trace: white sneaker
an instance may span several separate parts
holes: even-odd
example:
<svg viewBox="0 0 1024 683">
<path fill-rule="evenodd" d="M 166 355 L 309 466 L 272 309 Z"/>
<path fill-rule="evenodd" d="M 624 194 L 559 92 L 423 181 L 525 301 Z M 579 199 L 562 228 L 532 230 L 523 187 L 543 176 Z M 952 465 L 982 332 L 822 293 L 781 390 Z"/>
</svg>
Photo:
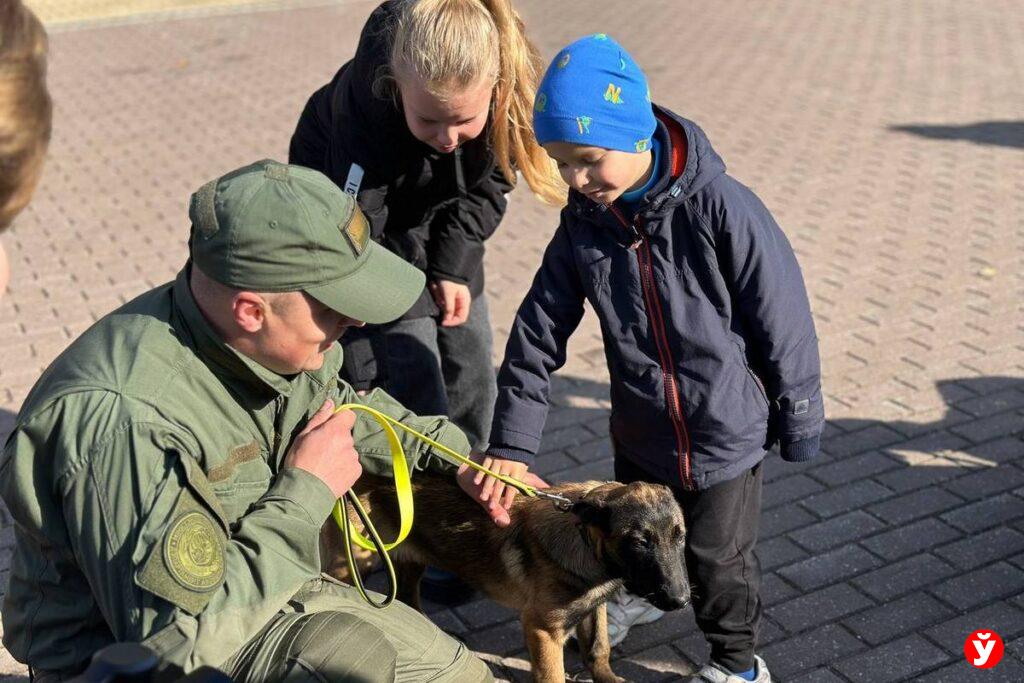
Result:
<svg viewBox="0 0 1024 683">
<path fill-rule="evenodd" d="M 608 631 L 609 643 L 613 647 L 621 643 L 626 637 L 630 628 L 634 625 L 651 623 L 661 618 L 665 613 L 642 598 L 629 593 L 625 589 L 621 589 L 606 604 L 608 623 Z"/>
<path fill-rule="evenodd" d="M 702 668 L 695 676 L 689 679 L 688 683 L 750 683 L 743 678 L 727 671 L 712 662 Z M 771 676 L 763 659 L 755 655 L 755 678 L 753 683 L 771 683 Z"/>
</svg>

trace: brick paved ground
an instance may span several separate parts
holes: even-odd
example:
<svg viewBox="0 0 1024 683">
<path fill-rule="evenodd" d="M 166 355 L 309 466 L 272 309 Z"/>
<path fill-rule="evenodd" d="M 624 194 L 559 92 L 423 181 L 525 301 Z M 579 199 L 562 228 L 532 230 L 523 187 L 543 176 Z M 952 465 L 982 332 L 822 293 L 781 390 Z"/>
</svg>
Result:
<svg viewBox="0 0 1024 683">
<path fill-rule="evenodd" d="M 618 2 L 593 0 L 587 4 L 518 0 L 544 55 L 587 31 L 607 31 L 625 42 L 648 72 L 655 98 L 701 123 L 735 175 L 753 187 L 773 210 L 798 250 L 810 290 L 823 352 L 829 425 L 821 459 L 800 467 L 770 459 L 761 545 L 767 607 L 763 652 L 778 680 L 803 683 L 882 681 L 1024 681 L 1024 217 L 1024 16 L 1015 0 L 913 2 L 805 0 L 751 4 L 738 0 L 678 3 L 633 0 L 627 22 Z M 98 316 L 142 290 L 170 278 L 184 258 L 188 193 L 220 172 L 264 156 L 283 158 L 291 128 L 306 98 L 350 52 L 372 1 L 150 20 L 124 25 L 63 25 L 52 37 L 52 87 L 56 102 L 55 134 L 45 178 L 33 205 L 5 239 L 14 264 L 14 285 L 0 305 L 0 438 L 42 367 Z M 568 366 L 561 372 L 539 470 L 556 481 L 612 475 L 606 434 L 607 385 L 597 325 L 590 315 L 571 342 Z M 488 253 L 494 327 L 501 343 L 557 214 L 520 192 Z M 706 654 L 688 611 L 638 629 L 617 652 L 619 672 L 636 681 L 674 680 Z M 508 612 L 482 600 L 457 609 L 433 612 L 440 623 L 463 636 L 511 681 L 525 678 L 522 637 Z M 963 660 L 963 640 L 978 628 L 994 629 L 1006 641 L 1006 657 L 996 668 L 982 673 Z M 6 579 L 12 541 L 9 521 L 0 509 L 0 587 Z M 20 681 L 25 671 L 0 650 L 0 672 Z"/>
<path fill-rule="evenodd" d="M 97 27 L 102 24 L 109 25 L 127 23 L 148 23 L 169 18 L 179 18 L 191 16 L 211 16 L 216 14 L 291 9 L 303 6 L 342 4 L 336 0 L 108 0 L 25 0 L 25 2 L 47 26 L 50 33 L 65 30 L 79 30 Z"/>
</svg>

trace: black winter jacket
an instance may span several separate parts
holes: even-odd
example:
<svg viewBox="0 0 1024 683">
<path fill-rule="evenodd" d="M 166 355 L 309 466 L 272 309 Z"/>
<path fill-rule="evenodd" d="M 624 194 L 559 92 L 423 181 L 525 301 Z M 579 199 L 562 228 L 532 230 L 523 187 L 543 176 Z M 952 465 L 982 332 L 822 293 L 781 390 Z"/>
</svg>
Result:
<svg viewBox="0 0 1024 683">
<path fill-rule="evenodd" d="M 573 191 L 532 285 L 518 311 L 498 378 L 499 394 L 491 436 L 492 454 L 529 463 L 538 449 L 547 414 L 550 374 L 565 362 L 566 341 L 582 319 L 584 299 L 590 302 L 599 317 L 610 375 L 612 407 L 610 425 L 617 452 L 672 486 L 702 490 L 737 476 L 760 461 L 776 438 L 781 439 L 784 458 L 805 459 L 815 455 L 824 421 L 817 340 L 802 276 L 791 246 L 762 202 L 749 189 L 726 174 L 724 164 L 698 125 L 655 106 L 659 121 L 656 134 L 662 146 L 660 180 L 642 199 L 633 219 L 618 204 L 606 208 Z"/>
<path fill-rule="evenodd" d="M 483 268 L 484 242 L 495 230 L 506 209 L 505 194 L 512 188 L 502 174 L 489 147 L 489 129 L 450 154 L 442 154 L 416 139 L 409 130 L 400 104 L 388 95 L 377 96 L 373 85 L 386 71 L 389 37 L 396 12 L 395 2 L 385 2 L 372 13 L 362 32 L 355 57 L 340 68 L 333 80 L 310 96 L 291 140 L 288 161 L 321 171 L 346 191 L 357 195 L 359 205 L 369 221 L 374 238 L 426 273 L 429 280 L 443 279 L 468 284 L 474 297 L 483 292 Z M 437 315 L 438 309 L 426 289 L 405 318 Z"/>
</svg>

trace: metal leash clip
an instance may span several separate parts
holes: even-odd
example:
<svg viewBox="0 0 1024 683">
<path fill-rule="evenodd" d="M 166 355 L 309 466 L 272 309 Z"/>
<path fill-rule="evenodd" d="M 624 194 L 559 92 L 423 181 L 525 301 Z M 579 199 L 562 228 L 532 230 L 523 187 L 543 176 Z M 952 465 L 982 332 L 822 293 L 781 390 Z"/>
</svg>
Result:
<svg viewBox="0 0 1024 683">
<path fill-rule="evenodd" d="M 535 489 L 534 492 L 537 497 L 551 501 L 556 508 L 561 511 L 566 512 L 570 511 L 575 503 L 568 498 L 559 494 L 552 493 L 542 489 Z"/>
</svg>

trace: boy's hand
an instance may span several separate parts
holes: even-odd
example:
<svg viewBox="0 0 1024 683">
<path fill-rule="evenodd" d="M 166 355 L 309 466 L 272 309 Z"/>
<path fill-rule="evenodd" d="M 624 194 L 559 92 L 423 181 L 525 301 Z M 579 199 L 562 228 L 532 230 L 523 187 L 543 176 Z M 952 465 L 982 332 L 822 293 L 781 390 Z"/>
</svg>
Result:
<svg viewBox="0 0 1024 683">
<path fill-rule="evenodd" d="M 518 490 L 467 465 L 463 465 L 458 469 L 457 480 L 461 488 L 472 498 L 481 504 L 498 526 L 505 527 L 511 522 L 508 511 Z M 548 484 L 535 475 L 528 473 L 528 465 L 515 461 L 495 458 L 481 454 L 473 454 L 472 459 L 494 472 L 517 479 L 536 488 L 546 488 Z"/>
<path fill-rule="evenodd" d="M 441 326 L 450 327 L 461 325 L 467 321 L 471 305 L 471 294 L 468 286 L 448 280 L 435 280 L 428 285 L 437 306 L 441 309 L 442 317 Z"/>
<path fill-rule="evenodd" d="M 492 500 L 499 501 L 504 508 L 509 509 L 518 490 L 493 477 L 486 475 L 482 472 L 476 471 L 473 483 L 482 486 L 480 497 L 483 501 Z M 481 464 L 496 473 L 522 481 L 528 470 L 528 465 L 517 461 L 507 460 L 485 456 Z"/>
</svg>

